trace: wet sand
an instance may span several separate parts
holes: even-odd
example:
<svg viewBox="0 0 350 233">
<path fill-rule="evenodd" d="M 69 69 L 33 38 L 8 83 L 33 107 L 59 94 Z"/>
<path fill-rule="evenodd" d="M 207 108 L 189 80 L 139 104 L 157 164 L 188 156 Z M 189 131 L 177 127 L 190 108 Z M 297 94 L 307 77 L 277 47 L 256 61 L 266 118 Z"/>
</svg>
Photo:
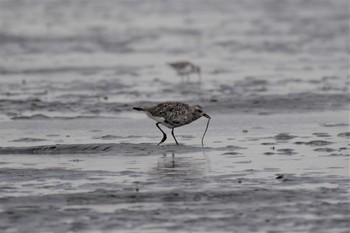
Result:
<svg viewBox="0 0 350 233">
<path fill-rule="evenodd" d="M 349 187 L 349 135 L 344 132 L 348 126 L 346 112 L 327 112 L 264 115 L 253 114 L 233 115 L 212 115 L 215 120 L 209 129 L 204 149 L 200 144 L 200 137 L 205 125 L 204 119 L 177 130 L 179 147 L 169 138 L 163 146 L 156 145 L 162 136 L 151 120 L 135 115 L 130 119 L 47 120 L 43 128 L 43 121 L 18 120 L 12 123 L 19 127 L 14 129 L 5 122 L 0 123 L 2 129 L 6 128 L 6 140 L 11 139 L 7 144 L 12 146 L 0 148 L 1 160 L 0 168 L 2 219 L 2 228 L 6 233 L 15 226 L 17 232 L 49 232 L 138 232 L 190 231 L 197 232 L 230 232 L 277 231 L 346 232 L 348 227 L 349 205 L 348 191 Z M 27 127 L 20 136 L 17 132 L 20 125 Z M 119 129 L 118 124 L 129 125 L 128 130 Z M 65 131 L 64 126 L 72 128 Z"/>
<path fill-rule="evenodd" d="M 214 1 L 177 1 L 75 1 L 69 2 L 36 0 L 35 3 L 0 0 L 0 232 L 272 232 L 348 232 L 350 228 L 349 171 L 350 144 L 348 74 L 348 4 L 346 0 L 328 1 Z M 143 114 L 132 110 L 132 106 L 148 106 L 164 100 L 175 100 L 202 105 L 212 119 L 202 148 L 201 139 L 206 123 L 206 118 L 174 130 L 180 145 L 176 146 L 167 128 L 168 139 L 163 145 L 157 146 L 162 136 L 154 122 Z M 188 83 L 184 83 L 165 63 L 180 59 L 189 59 L 202 67 L 203 79 L 200 84 L 194 74 Z"/>
</svg>

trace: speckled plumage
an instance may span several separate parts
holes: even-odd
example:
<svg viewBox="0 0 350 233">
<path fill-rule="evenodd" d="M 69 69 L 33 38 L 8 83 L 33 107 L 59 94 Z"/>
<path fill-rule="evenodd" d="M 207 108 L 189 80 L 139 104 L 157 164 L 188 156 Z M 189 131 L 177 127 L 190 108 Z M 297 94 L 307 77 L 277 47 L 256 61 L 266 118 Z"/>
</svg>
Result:
<svg viewBox="0 0 350 233">
<path fill-rule="evenodd" d="M 148 108 L 144 108 L 144 112 L 145 111 L 150 115 L 156 117 L 163 117 L 164 119 L 164 125 L 168 127 L 169 128 L 174 128 L 191 123 L 193 121 L 198 119 L 198 118 L 202 116 L 198 114 L 195 114 L 195 110 L 194 106 L 192 107 L 191 107 L 187 104 L 179 102 L 165 102 L 157 105 L 153 107 Z M 201 108 L 200 106 L 196 105 L 196 107 Z"/>
<path fill-rule="evenodd" d="M 157 104 L 156 106 L 146 108 L 134 107 L 135 110 L 142 111 L 146 113 L 149 117 L 157 121 L 156 126 L 161 130 L 163 134 L 163 138 L 160 144 L 166 140 L 166 135 L 163 130 L 158 125 L 161 124 L 171 129 L 172 129 L 172 134 L 174 138 L 176 143 L 178 143 L 174 135 L 174 128 L 176 128 L 190 123 L 198 119 L 203 116 L 204 116 L 210 119 L 210 116 L 203 112 L 202 107 L 198 105 L 190 106 L 187 104 L 180 102 L 165 102 Z"/>
</svg>

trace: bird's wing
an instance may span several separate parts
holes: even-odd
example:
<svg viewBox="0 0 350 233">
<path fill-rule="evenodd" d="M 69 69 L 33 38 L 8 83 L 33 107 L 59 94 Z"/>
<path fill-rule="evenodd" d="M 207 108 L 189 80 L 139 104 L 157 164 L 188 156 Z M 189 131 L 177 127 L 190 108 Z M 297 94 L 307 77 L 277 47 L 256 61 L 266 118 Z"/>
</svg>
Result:
<svg viewBox="0 0 350 233">
<path fill-rule="evenodd" d="M 165 121 L 172 125 L 177 126 L 181 125 L 186 121 L 186 117 L 187 117 L 190 110 L 189 106 L 187 104 L 175 102 L 165 102 L 167 103 L 162 103 L 158 105 L 151 109 L 150 113 L 154 116 L 159 117 L 164 117 Z"/>
<path fill-rule="evenodd" d="M 191 64 L 188 63 L 190 62 L 181 61 L 179 62 L 169 63 L 170 66 L 177 69 L 182 69 Z"/>
</svg>

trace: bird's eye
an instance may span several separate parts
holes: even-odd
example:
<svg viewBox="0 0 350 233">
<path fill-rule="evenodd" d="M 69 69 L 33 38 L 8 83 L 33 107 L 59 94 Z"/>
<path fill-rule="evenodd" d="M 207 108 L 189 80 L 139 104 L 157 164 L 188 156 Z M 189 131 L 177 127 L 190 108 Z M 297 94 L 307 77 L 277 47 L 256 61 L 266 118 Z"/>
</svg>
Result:
<svg viewBox="0 0 350 233">
<path fill-rule="evenodd" d="M 200 109 L 198 109 L 197 112 L 201 113 L 204 112 Z"/>
</svg>

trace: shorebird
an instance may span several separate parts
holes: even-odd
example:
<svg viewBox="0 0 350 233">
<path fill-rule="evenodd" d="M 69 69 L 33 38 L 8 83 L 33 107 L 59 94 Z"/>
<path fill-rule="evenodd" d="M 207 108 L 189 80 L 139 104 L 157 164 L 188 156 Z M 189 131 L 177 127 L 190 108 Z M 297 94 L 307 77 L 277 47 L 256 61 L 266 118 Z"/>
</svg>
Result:
<svg viewBox="0 0 350 233">
<path fill-rule="evenodd" d="M 189 75 L 193 73 L 197 73 L 199 77 L 199 83 L 201 80 L 201 70 L 199 66 L 193 64 L 193 63 L 186 61 L 178 61 L 180 62 L 168 63 L 168 65 L 176 71 L 179 76 L 184 77 L 184 76 L 188 78 L 186 79 L 189 79 Z"/>
<path fill-rule="evenodd" d="M 203 116 L 208 118 L 208 123 L 206 129 L 202 138 L 202 146 L 203 144 L 203 139 L 209 124 L 210 116 L 204 112 L 202 107 L 198 105 L 190 106 L 187 104 L 180 102 L 163 102 L 155 106 L 147 108 L 133 107 L 134 110 L 146 112 L 147 116 L 151 118 L 157 122 L 156 125 L 159 130 L 163 133 L 163 139 L 157 144 L 159 145 L 164 142 L 167 138 L 167 136 L 163 130 L 158 126 L 161 124 L 167 127 L 172 130 L 171 133 L 177 145 L 179 144 L 175 137 L 174 132 L 174 128 L 176 128 L 190 123 L 198 119 Z"/>
</svg>

